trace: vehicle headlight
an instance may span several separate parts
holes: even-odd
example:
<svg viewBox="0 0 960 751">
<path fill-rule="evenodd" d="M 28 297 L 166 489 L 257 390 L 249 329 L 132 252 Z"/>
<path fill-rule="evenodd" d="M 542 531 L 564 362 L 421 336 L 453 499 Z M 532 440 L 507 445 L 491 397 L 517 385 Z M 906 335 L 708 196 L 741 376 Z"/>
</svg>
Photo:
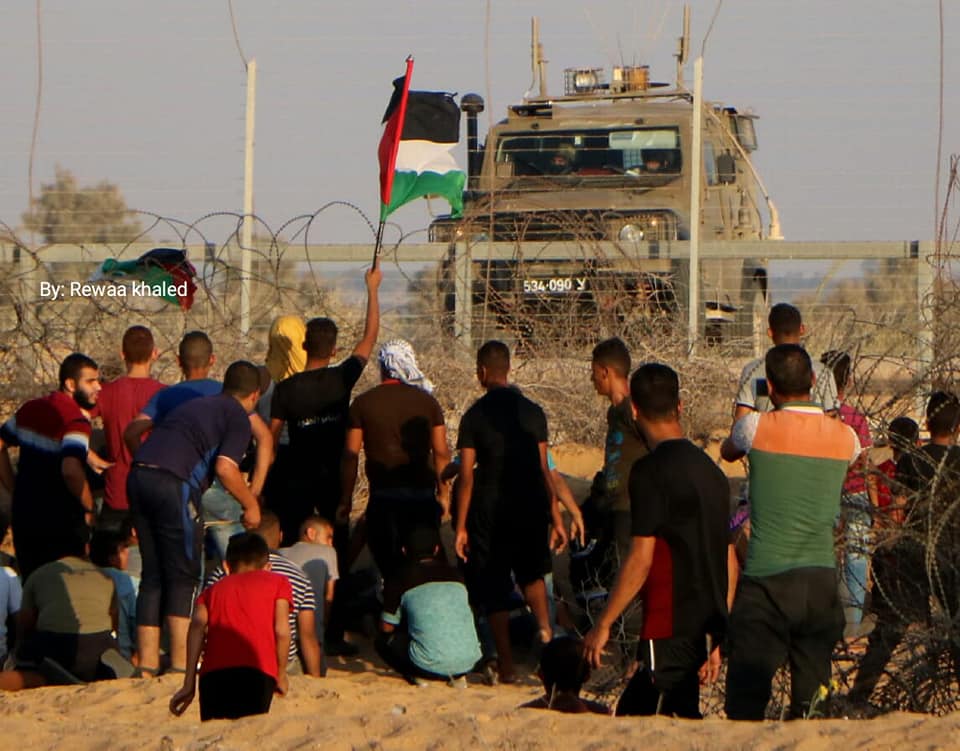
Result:
<svg viewBox="0 0 960 751">
<path fill-rule="evenodd" d="M 640 243 L 645 237 L 643 229 L 635 224 L 625 224 L 619 231 L 618 238 L 621 242 L 632 243 Z"/>
</svg>

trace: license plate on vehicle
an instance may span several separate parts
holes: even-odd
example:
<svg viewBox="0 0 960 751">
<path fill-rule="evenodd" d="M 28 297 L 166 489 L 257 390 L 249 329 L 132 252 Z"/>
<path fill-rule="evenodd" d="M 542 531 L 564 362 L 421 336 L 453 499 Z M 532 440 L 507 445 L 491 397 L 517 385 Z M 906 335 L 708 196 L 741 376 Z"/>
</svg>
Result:
<svg viewBox="0 0 960 751">
<path fill-rule="evenodd" d="M 539 279 L 524 279 L 523 284 L 523 294 L 545 295 L 570 294 L 587 291 L 587 277 L 552 277 Z"/>
</svg>

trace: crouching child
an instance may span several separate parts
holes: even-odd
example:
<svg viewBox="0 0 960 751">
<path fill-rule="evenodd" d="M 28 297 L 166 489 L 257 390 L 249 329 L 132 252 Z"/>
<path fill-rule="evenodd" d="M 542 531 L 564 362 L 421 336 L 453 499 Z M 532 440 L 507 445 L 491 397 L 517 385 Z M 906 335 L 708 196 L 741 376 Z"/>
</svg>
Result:
<svg viewBox="0 0 960 751">
<path fill-rule="evenodd" d="M 193 701 L 197 688 L 197 666 L 203 658 L 199 670 L 199 699 L 201 720 L 229 719 L 268 713 L 274 693 L 286 694 L 288 686 L 286 672 L 278 668 L 286 664 L 290 640 L 289 612 L 292 601 L 291 585 L 286 578 L 269 571 L 269 550 L 263 538 L 254 533 L 244 533 L 231 538 L 226 552 L 225 567 L 229 575 L 203 591 L 197 599 L 188 635 L 186 672 L 183 685 L 170 701 L 170 711 L 181 716 Z"/>
</svg>

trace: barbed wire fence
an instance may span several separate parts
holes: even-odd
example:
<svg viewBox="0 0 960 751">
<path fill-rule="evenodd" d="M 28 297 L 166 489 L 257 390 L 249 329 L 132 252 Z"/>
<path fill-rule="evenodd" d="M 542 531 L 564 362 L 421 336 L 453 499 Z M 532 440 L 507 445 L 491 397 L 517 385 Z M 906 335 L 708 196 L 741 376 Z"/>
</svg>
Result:
<svg viewBox="0 0 960 751">
<path fill-rule="evenodd" d="M 741 365 L 765 348 L 767 303 L 786 299 L 801 307 L 808 330 L 806 346 L 814 357 L 827 350 L 849 351 L 855 362 L 854 382 L 847 399 L 864 413 L 882 445 L 886 426 L 897 415 L 911 415 L 922 423 L 922 406 L 931 388 L 956 388 L 960 351 L 954 260 L 960 223 L 949 219 L 959 191 L 957 157 L 951 160 L 946 200 L 933 255 L 915 258 L 790 260 L 766 263 L 769 287 L 752 310 L 738 313 L 740 324 L 719 336 L 709 328 L 693 354 L 688 351 L 682 306 L 686 284 L 682 262 L 637 263 L 629 248 L 599 242 L 589 221 L 556 217 L 564 242 L 577 242 L 583 253 L 565 266 L 550 258 L 550 241 L 518 245 L 515 261 L 502 264 L 486 253 L 484 216 L 465 219 L 465 237 L 472 238 L 470 279 L 465 283 L 458 266 L 440 253 L 437 260 L 405 261 L 404 249 L 423 232 L 406 233 L 398 226 L 383 255 L 381 340 L 402 336 L 412 342 L 443 406 L 453 438 L 460 416 L 480 392 L 474 376 L 474 346 L 487 338 L 501 338 L 516 347 L 514 381 L 547 410 L 553 443 L 603 444 L 605 407 L 594 394 L 589 375 L 590 348 L 603 337 L 620 336 L 629 344 L 635 363 L 656 359 L 670 364 L 681 374 L 684 424 L 690 436 L 707 448 L 729 429 L 732 397 Z M 317 243 L 328 211 L 334 208 L 357 212 L 374 235 L 374 226 L 357 206 L 336 201 L 274 228 L 255 216 L 254 248 L 240 248 L 241 214 L 217 211 L 191 221 L 139 212 L 145 234 L 135 242 L 94 249 L 84 246 L 31 247 L 9 226 L 0 242 L 0 373 L 3 388 L 2 417 L 10 416 L 18 404 L 55 386 L 58 362 L 70 351 L 83 351 L 98 360 L 107 379 L 122 373 L 119 349 L 123 330 L 136 322 L 151 327 L 162 353 L 154 374 L 168 383 L 177 380 L 175 348 L 183 333 L 200 328 L 212 338 L 220 370 L 234 359 L 263 360 L 269 323 L 280 314 L 329 315 L 338 321 L 343 352 L 361 335 L 364 297 L 361 273 L 371 261 L 331 261 Z M 933 594 L 933 608 L 926 622 L 913 623 L 873 701 L 877 707 L 940 713 L 958 707 L 956 676 L 947 654 L 960 643 L 960 615 L 955 597 L 945 596 L 960 570 L 957 496 L 917 529 L 929 554 L 916 589 Z M 148 299 L 86 295 L 54 300 L 41 297 L 39 285 L 88 281 L 105 255 L 130 259 L 156 245 L 184 248 L 197 269 L 195 302 L 189 311 Z M 579 263 L 604 280 L 592 297 L 525 294 L 523 284 L 534 276 L 565 277 Z M 243 332 L 239 302 L 241 251 L 253 256 L 249 331 Z M 452 298 L 459 286 L 468 289 L 473 299 L 470 340 L 457 335 Z M 843 647 L 837 653 L 839 682 L 850 685 L 858 660 Z M 884 544 L 904 530 L 876 523 L 871 544 Z M 722 708 L 722 689 L 716 689 L 707 702 L 712 713 Z M 376 375 L 368 368 L 358 389 L 372 386 Z M 851 712 L 839 697 L 827 712 Z M 617 685 L 618 676 L 604 676 L 605 686 Z M 704 275 L 727 273 L 706 265 Z M 163 242 L 145 243 L 147 237 L 165 237 Z"/>
</svg>

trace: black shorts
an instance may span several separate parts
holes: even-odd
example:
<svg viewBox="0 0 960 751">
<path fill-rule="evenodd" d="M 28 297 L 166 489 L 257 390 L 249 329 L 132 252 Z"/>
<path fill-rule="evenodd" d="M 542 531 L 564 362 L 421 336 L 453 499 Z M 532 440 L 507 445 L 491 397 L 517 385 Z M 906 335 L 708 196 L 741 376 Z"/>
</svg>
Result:
<svg viewBox="0 0 960 751">
<path fill-rule="evenodd" d="M 523 587 L 545 577 L 552 569 L 548 537 L 548 526 L 544 524 L 524 532 L 520 530 L 501 541 L 495 540 L 489 549 L 471 547 L 464 570 L 466 583 L 472 604 L 488 613 L 499 612 L 510 608 L 512 594 L 516 585 Z"/>
<path fill-rule="evenodd" d="M 109 649 L 117 649 L 117 643 L 109 631 L 84 634 L 72 634 L 43 631 L 35 631 L 20 648 L 17 659 L 17 669 L 34 670 L 46 673 L 43 668 L 43 660 L 48 659 L 53 661 L 80 680 L 87 682 L 115 678 L 114 674 L 100 663 L 101 656 Z"/>
<path fill-rule="evenodd" d="M 222 719 L 234 719 L 252 715 L 265 714 L 269 711 L 276 686 L 275 679 L 255 668 L 239 667 L 211 671 L 199 677 L 199 700 L 201 720 Z"/>
</svg>

